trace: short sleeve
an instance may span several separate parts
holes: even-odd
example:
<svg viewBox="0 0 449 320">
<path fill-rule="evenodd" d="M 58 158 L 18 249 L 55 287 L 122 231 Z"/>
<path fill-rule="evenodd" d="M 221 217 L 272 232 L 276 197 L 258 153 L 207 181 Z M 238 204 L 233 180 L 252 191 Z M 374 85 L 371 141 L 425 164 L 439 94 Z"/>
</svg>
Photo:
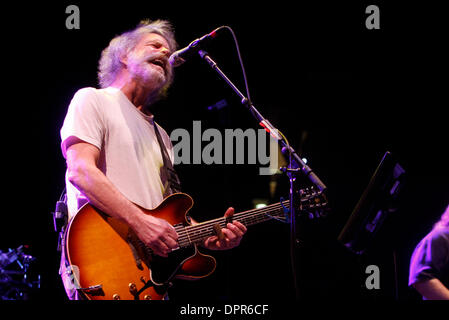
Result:
<svg viewBox="0 0 449 320">
<path fill-rule="evenodd" d="M 74 137 L 91 144 L 101 149 L 103 143 L 104 131 L 104 122 L 103 120 L 101 106 L 97 98 L 96 89 L 92 88 L 83 88 L 76 92 L 70 103 L 63 125 L 60 131 L 61 139 L 61 147 L 64 158 L 66 157 L 66 142 L 69 137 Z"/>
<path fill-rule="evenodd" d="M 444 269 L 447 265 L 449 257 L 449 246 L 447 237 L 444 233 L 432 231 L 418 244 L 413 253 L 410 264 L 409 285 L 412 285 L 417 282 L 436 278 L 442 280 Z"/>
</svg>

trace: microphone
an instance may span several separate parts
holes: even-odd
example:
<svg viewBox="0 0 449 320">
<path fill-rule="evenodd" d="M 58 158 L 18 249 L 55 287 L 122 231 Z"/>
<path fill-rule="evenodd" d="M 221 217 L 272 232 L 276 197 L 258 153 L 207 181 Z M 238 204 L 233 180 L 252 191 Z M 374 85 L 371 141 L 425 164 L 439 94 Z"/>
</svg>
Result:
<svg viewBox="0 0 449 320">
<path fill-rule="evenodd" d="M 222 28 L 223 27 L 219 27 L 211 32 L 193 41 L 186 47 L 182 49 L 176 51 L 170 56 L 168 61 L 173 67 L 177 67 L 181 65 L 194 53 L 198 51 L 201 44 L 206 40 L 215 37 L 218 30 Z"/>
</svg>

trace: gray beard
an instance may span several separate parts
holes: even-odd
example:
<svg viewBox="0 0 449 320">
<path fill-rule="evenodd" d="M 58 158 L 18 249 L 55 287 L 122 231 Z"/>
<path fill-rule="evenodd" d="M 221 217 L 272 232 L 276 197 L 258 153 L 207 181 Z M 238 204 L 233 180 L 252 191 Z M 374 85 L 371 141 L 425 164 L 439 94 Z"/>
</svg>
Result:
<svg viewBox="0 0 449 320">
<path fill-rule="evenodd" d="M 129 70 L 133 78 L 144 86 L 151 86 L 151 92 L 146 100 L 145 105 L 146 106 L 157 101 L 171 84 L 172 80 L 172 69 L 170 65 L 165 68 L 166 72 L 162 73 L 152 67 L 149 62 L 162 56 L 159 53 L 158 54 L 154 54 L 143 57 L 137 57 L 129 54 L 129 59 L 133 62 L 132 66 L 136 66 Z"/>
</svg>

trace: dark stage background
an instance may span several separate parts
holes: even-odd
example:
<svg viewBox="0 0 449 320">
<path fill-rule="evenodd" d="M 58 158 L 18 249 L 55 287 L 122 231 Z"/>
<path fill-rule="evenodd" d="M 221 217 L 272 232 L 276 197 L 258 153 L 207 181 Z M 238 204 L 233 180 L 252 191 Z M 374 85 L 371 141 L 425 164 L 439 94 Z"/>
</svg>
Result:
<svg viewBox="0 0 449 320">
<path fill-rule="evenodd" d="M 443 47 L 443 28 L 440 8 L 406 2 L 393 6 L 382 1 L 374 1 L 380 8 L 380 30 L 366 30 L 366 2 L 311 3 L 278 1 L 250 3 L 237 2 L 158 4 L 146 1 L 127 1 L 119 6 L 108 2 L 62 1 L 54 4 L 40 5 L 33 13 L 35 23 L 23 29 L 12 43 L 9 58 L 3 65 L 14 88 L 5 94 L 14 96 L 15 103 L 4 112 L 14 125 L 13 131 L 6 129 L 9 120 L 4 121 L 4 140 L 7 146 L 5 181 L 10 193 L 3 203 L 15 205 L 3 212 L 0 248 L 4 250 L 26 244 L 30 246 L 29 253 L 37 258 L 35 269 L 41 276 L 41 289 L 31 297 L 38 299 L 66 300 L 58 275 L 59 259 L 51 214 L 64 185 L 65 162 L 60 152 L 59 130 L 72 95 L 81 87 L 97 87 L 96 68 L 101 51 L 115 35 L 132 28 L 142 19 L 169 19 L 174 25 L 180 47 L 221 25 L 230 25 L 236 33 L 247 72 L 252 99 L 259 111 L 284 133 L 328 187 L 332 211 L 326 220 L 304 224 L 298 274 L 301 295 L 306 298 L 345 299 L 351 298 L 417 300 L 417 294 L 407 287 L 408 265 L 412 249 L 429 230 L 448 203 L 447 136 L 447 118 L 444 113 L 447 105 L 446 51 Z M 218 269 L 210 278 L 191 283 L 177 282 L 171 293 L 172 299 L 226 301 L 233 299 L 268 301 L 294 298 L 289 252 L 289 226 L 275 221 L 250 227 L 240 246 L 232 251 L 213 253 L 218 261 Z M 193 120 L 202 120 L 202 128 L 258 128 L 257 124 L 222 80 L 198 57 L 176 69 L 176 79 L 167 99 L 161 102 L 156 112 L 157 120 L 169 133 L 177 127 L 191 131 Z M 263 198 L 272 203 L 288 195 L 288 180 L 283 176 L 259 176 L 257 165 L 179 165 L 178 169 L 184 191 L 192 195 L 196 202 L 192 214 L 199 221 L 221 216 L 229 205 L 240 211 L 250 209 L 254 198 Z M 380 160 L 387 149 L 394 154 L 408 174 L 400 209 L 387 224 L 389 241 L 382 241 L 365 256 L 355 257 L 337 242 L 337 238 Z M 208 51 L 228 76 L 243 90 L 242 78 L 231 36 L 225 32 L 208 47 Z M 365 267 L 371 264 L 379 265 L 381 274 L 381 290 L 365 289 Z M 80 30 L 69 30 L 65 28 L 66 8 L 71 3 L 80 7 Z M 208 111 L 207 107 L 225 98 L 228 106 L 220 111 Z M 391 251 L 394 247 L 397 254 L 397 287 Z M 270 194 L 270 180 L 276 183 L 275 195 Z"/>
</svg>

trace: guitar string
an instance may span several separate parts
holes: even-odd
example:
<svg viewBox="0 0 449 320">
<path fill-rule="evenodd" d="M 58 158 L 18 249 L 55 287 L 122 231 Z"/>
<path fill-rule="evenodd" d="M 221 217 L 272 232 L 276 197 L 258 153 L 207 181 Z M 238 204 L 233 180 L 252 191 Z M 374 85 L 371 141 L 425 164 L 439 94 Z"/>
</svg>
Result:
<svg viewBox="0 0 449 320">
<path fill-rule="evenodd" d="M 242 212 L 234 216 L 235 220 L 245 220 L 248 224 L 261 222 L 265 220 L 267 216 L 272 218 L 276 216 L 280 217 L 283 215 L 279 210 L 283 207 L 289 207 L 289 201 L 287 200 L 281 203 L 273 204 L 263 208 L 264 209 L 254 209 Z M 218 222 L 221 226 L 225 226 L 226 217 L 221 217 L 212 220 L 208 222 L 192 226 L 183 227 L 187 230 L 188 228 L 195 232 L 192 237 L 191 232 L 189 241 L 193 239 L 193 243 L 203 239 L 208 236 L 212 232 L 211 226 Z M 324 207 L 326 203 L 315 203 L 316 208 Z M 278 211 L 276 215 L 271 214 L 266 216 L 266 213 L 274 211 Z M 207 235 L 203 235 L 203 231 L 210 231 Z M 255 214 L 253 213 L 260 211 L 259 213 Z M 310 199 L 305 199 L 304 202 Z"/>
<path fill-rule="evenodd" d="M 282 202 L 269 205 L 263 208 L 253 209 L 249 210 L 236 214 L 232 218 L 235 220 L 242 220 L 254 217 L 262 216 L 269 212 L 273 211 L 277 211 L 283 208 L 289 209 L 290 204 L 288 199 Z M 186 228 L 193 229 L 197 229 L 203 227 L 207 228 L 217 223 L 217 222 L 221 222 L 226 221 L 226 217 L 221 217 L 214 219 L 207 222 L 196 225 L 191 226 L 187 226 Z M 318 209 L 325 206 L 326 202 L 321 203 L 316 203 L 312 205 L 309 205 L 309 209 Z M 305 199 L 300 202 L 305 202 L 311 199 Z M 260 212 L 261 213 L 257 215 L 253 213 Z"/>
<path fill-rule="evenodd" d="M 268 212 L 275 211 L 279 210 L 282 206 L 281 204 L 274 204 L 262 209 L 255 209 L 242 212 L 237 214 L 233 216 L 233 220 L 241 220 L 250 219 L 253 217 L 257 217 L 263 215 Z M 189 226 L 178 226 L 182 228 L 181 233 L 182 236 L 190 230 L 196 232 L 197 229 L 208 228 L 218 222 L 222 222 L 226 220 L 226 217 L 221 217 L 214 219 L 207 222 Z M 259 211 L 258 215 L 253 214 Z"/>
<path fill-rule="evenodd" d="M 202 231 L 212 231 L 211 226 L 216 223 L 209 222 L 197 225 L 189 226 L 180 226 L 176 227 L 178 235 L 178 243 L 180 247 L 187 247 L 209 236 L 209 234 L 205 235 Z M 280 205 L 273 206 L 268 210 L 261 210 L 259 209 L 242 212 L 237 216 L 235 220 L 239 220 L 246 225 L 250 225 L 256 223 L 265 221 L 267 218 L 269 219 L 273 216 L 281 217 L 282 216 L 279 212 L 275 214 L 271 214 L 267 215 L 266 213 L 270 212 L 277 211 L 282 208 L 282 205 L 278 204 Z M 210 221 L 218 221 L 220 225 L 224 227 L 226 219 L 225 217 L 221 217 Z M 153 250 L 141 242 L 140 244 L 145 246 L 146 252 L 151 254 Z M 190 228 L 191 232 L 188 232 Z M 178 230 L 181 228 L 180 232 Z M 252 214 L 256 212 L 256 214 Z"/>
<path fill-rule="evenodd" d="M 206 237 L 203 233 L 203 231 L 212 231 L 211 226 L 218 223 L 222 226 L 225 226 L 226 217 L 220 217 L 201 224 L 190 226 L 180 226 L 176 228 L 181 228 L 181 230 L 177 230 L 178 236 L 178 243 L 182 246 L 187 246 L 200 240 Z M 267 218 L 266 213 L 279 210 L 283 207 L 289 207 L 289 199 L 282 202 L 269 205 L 263 208 L 253 209 L 242 212 L 237 214 L 233 216 L 234 220 L 241 220 L 248 224 L 262 222 Z M 275 215 L 271 214 L 267 217 L 272 216 L 273 219 L 276 216 L 281 217 L 280 212 Z M 321 203 L 319 204 L 314 204 L 318 207 L 325 206 Z M 304 202 L 311 199 L 303 199 L 302 202 Z M 193 236 L 190 235 L 193 233 Z"/>
<path fill-rule="evenodd" d="M 218 223 L 225 227 L 226 217 L 220 217 L 197 225 L 185 226 L 181 225 L 174 228 L 179 235 L 178 240 L 179 247 L 184 247 L 189 246 L 206 237 L 203 233 L 203 231 L 212 231 L 211 226 Z M 272 218 L 269 216 L 276 216 L 280 217 L 281 213 L 267 215 L 267 213 L 278 211 L 285 206 L 285 207 L 289 206 L 288 200 L 281 203 L 272 204 L 263 208 L 253 209 L 241 212 L 232 217 L 235 220 L 245 221 L 246 224 L 261 222 L 268 218 L 268 219 Z M 151 254 L 153 250 L 139 240 L 139 245 L 144 247 L 146 253 Z"/>
<path fill-rule="evenodd" d="M 191 243 L 195 243 L 205 237 L 203 231 L 211 230 L 211 226 L 217 224 L 217 221 L 221 225 L 225 226 L 226 217 L 220 217 L 201 224 L 190 226 L 180 226 L 183 228 L 177 241 L 187 245 Z M 289 206 L 288 200 L 281 203 L 275 204 L 270 205 L 266 207 L 258 209 L 254 209 L 242 212 L 230 218 L 238 221 L 240 220 L 249 225 L 253 223 L 261 222 L 268 218 L 270 219 L 270 216 L 282 216 L 280 213 L 267 215 L 266 213 L 275 211 L 279 211 L 281 208 Z M 186 234 L 189 239 L 186 239 Z"/>
<path fill-rule="evenodd" d="M 267 213 L 274 211 L 278 211 L 283 206 L 280 204 L 276 204 L 260 209 L 255 209 L 242 212 L 230 217 L 234 220 L 242 220 L 254 218 L 265 215 Z M 194 228 L 195 229 L 207 228 L 217 223 L 226 221 L 226 217 L 221 217 L 214 219 L 207 222 L 189 226 L 184 227 L 185 229 L 189 229 L 195 232 Z M 259 214 L 253 214 L 257 212 Z"/>
<path fill-rule="evenodd" d="M 178 243 L 180 247 L 188 246 L 206 237 L 203 233 L 203 231 L 211 231 L 211 226 L 217 223 L 221 226 L 226 226 L 227 217 L 220 217 L 197 225 L 189 226 L 183 226 L 183 225 L 175 227 L 175 229 L 178 234 Z M 291 204 L 286 200 L 279 203 L 272 204 L 260 209 L 255 209 L 244 211 L 233 216 L 231 219 L 239 220 L 248 225 L 264 221 L 268 212 L 277 211 L 282 208 L 285 208 Z M 142 242 L 147 252 L 152 250 Z M 270 214 L 267 218 L 273 218 L 274 214 Z M 195 232 L 191 238 L 191 232 Z M 305 199 L 302 202 L 309 200 Z"/>
<path fill-rule="evenodd" d="M 200 240 L 202 240 L 206 237 L 212 234 L 212 228 L 210 228 L 210 225 L 205 225 L 195 229 L 199 230 L 190 238 L 192 238 L 194 243 Z M 237 220 L 241 220 L 244 224 L 249 225 L 265 221 L 270 218 L 270 217 L 261 212 L 256 215 L 253 215 L 249 217 L 245 217 L 241 219 L 235 219 Z M 221 226 L 225 228 L 225 224 L 222 220 Z M 203 231 L 208 231 L 205 235 Z"/>
<path fill-rule="evenodd" d="M 189 226 L 182 228 L 184 229 L 178 239 L 178 242 L 181 247 L 188 246 L 201 240 L 208 236 L 212 230 L 211 225 L 201 225 L 200 227 L 194 226 Z M 243 223 L 248 224 L 253 222 L 256 223 L 259 221 L 261 222 L 267 218 L 263 217 L 264 218 L 252 216 L 254 217 L 247 217 L 243 220 L 247 220 Z M 224 227 L 223 221 L 219 224 Z M 204 233 L 204 231 L 209 231 L 208 233 Z M 259 214 L 260 217 L 263 214 Z"/>
</svg>

